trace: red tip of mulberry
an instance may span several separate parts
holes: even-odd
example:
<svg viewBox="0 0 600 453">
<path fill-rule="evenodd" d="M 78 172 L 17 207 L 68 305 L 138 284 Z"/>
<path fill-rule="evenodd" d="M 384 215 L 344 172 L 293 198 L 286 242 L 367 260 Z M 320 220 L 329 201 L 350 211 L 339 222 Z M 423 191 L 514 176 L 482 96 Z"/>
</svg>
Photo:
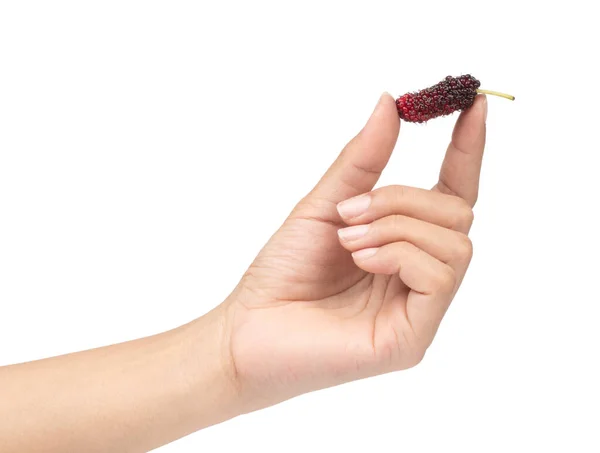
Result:
<svg viewBox="0 0 600 453">
<path fill-rule="evenodd" d="M 422 123 L 434 118 L 451 114 L 456 111 L 466 109 L 472 106 L 475 99 L 480 82 L 469 74 L 458 77 L 447 76 L 444 80 L 433 86 L 420 91 L 416 93 L 407 93 L 397 99 L 396 104 L 400 118 L 408 122 L 413 122 Z"/>
</svg>

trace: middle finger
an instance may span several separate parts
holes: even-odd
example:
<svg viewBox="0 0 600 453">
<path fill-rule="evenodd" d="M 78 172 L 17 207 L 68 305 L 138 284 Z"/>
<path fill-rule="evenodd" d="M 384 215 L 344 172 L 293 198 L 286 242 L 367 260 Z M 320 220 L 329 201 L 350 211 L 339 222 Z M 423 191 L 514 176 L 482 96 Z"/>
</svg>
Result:
<svg viewBox="0 0 600 453">
<path fill-rule="evenodd" d="M 391 215 L 398 214 L 411 217 L 464 233 L 468 233 L 473 220 L 473 212 L 470 205 L 462 198 L 433 191 L 398 185 L 393 185 L 380 188 L 375 190 L 344 201 L 338 204 L 338 211 L 343 220 L 349 225 L 356 225 L 370 223 L 377 219 Z"/>
</svg>

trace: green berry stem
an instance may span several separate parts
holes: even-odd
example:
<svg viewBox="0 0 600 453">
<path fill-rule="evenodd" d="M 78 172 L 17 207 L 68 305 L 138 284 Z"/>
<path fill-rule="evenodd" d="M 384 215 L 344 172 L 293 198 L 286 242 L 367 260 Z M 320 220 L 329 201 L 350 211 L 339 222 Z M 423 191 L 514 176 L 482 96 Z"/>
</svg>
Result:
<svg viewBox="0 0 600 453">
<path fill-rule="evenodd" d="M 501 97 L 514 101 L 515 97 L 511 95 L 499 92 L 487 90 L 480 89 L 476 89 L 477 93 L 484 94 L 492 95 Z"/>
</svg>

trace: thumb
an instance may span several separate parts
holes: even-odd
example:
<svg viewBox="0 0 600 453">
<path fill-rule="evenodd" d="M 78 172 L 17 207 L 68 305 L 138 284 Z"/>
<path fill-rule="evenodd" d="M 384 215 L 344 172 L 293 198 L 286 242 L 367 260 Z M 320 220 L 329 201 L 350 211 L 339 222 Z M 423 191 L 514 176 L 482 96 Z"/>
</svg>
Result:
<svg viewBox="0 0 600 453">
<path fill-rule="evenodd" d="M 372 114 L 363 129 L 347 144 L 338 157 L 308 196 L 311 205 L 326 206 L 335 213 L 335 205 L 346 199 L 372 190 L 386 165 L 392 153 L 398 137 L 400 122 L 394 98 L 386 92 L 380 98 Z"/>
</svg>

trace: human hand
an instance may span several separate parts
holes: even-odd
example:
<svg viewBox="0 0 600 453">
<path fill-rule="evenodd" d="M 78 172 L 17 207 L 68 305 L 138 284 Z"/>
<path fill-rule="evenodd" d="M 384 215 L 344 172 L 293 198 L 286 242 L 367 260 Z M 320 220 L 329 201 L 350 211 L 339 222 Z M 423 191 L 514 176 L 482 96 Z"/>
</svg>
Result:
<svg viewBox="0 0 600 453">
<path fill-rule="evenodd" d="M 365 127 L 348 145 L 313 190 L 297 206 L 253 262 L 227 300 L 205 316 L 167 332 L 111 346 L 0 368 L 0 420 L 0 451 L 147 451 L 197 430 L 313 390 L 414 366 L 421 360 L 463 278 L 471 257 L 471 244 L 466 235 L 472 223 L 485 137 L 485 98 L 479 97 L 471 109 L 461 113 L 436 186 L 431 191 L 394 185 L 372 190 L 396 143 L 399 126 L 394 100 L 385 94 Z"/>
<path fill-rule="evenodd" d="M 479 95 L 473 106 L 458 119 L 436 186 L 429 190 L 394 185 L 372 190 L 395 147 L 400 125 L 393 98 L 384 94 L 364 128 L 347 146 L 311 192 L 299 202 L 288 218 L 261 251 L 225 304 L 226 350 L 230 354 L 237 387 L 246 404 L 246 411 L 268 406 L 303 393 L 357 379 L 412 367 L 420 362 L 432 341 L 440 323 L 464 276 L 472 255 L 472 245 L 467 235 L 473 220 L 472 208 L 476 201 L 485 140 L 486 98 Z"/>
</svg>

